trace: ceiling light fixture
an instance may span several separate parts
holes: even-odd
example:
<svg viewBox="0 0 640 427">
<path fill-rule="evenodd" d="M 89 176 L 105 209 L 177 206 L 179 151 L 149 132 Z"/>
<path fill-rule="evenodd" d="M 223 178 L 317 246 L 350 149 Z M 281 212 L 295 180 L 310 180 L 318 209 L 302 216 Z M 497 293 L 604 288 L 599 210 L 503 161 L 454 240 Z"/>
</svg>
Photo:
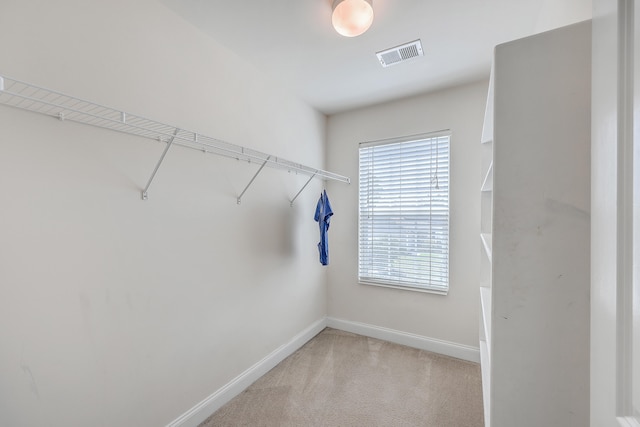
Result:
<svg viewBox="0 0 640 427">
<path fill-rule="evenodd" d="M 340 34 L 347 37 L 354 37 L 363 34 L 372 24 L 374 15 L 373 11 L 372 0 L 333 0 L 332 23 L 336 31 Z"/>
</svg>

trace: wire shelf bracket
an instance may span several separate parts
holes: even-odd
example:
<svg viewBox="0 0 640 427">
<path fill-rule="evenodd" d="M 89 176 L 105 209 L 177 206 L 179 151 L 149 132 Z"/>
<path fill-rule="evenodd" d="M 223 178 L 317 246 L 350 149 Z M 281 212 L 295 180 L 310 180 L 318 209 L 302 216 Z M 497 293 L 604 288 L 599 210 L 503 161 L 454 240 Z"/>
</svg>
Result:
<svg viewBox="0 0 640 427">
<path fill-rule="evenodd" d="M 164 150 L 151 175 L 145 187 L 142 191 L 141 195 L 143 200 L 147 200 L 148 196 L 147 192 L 153 180 L 165 157 L 168 151 L 172 145 L 179 130 L 177 128 L 173 136 L 167 143 Z M 123 113 L 122 116 L 123 121 L 125 121 L 125 113 Z"/>
<path fill-rule="evenodd" d="M 261 165 L 259 169 L 237 199 L 238 205 L 246 191 L 253 183 L 264 167 L 268 166 L 273 168 L 301 173 L 311 177 L 290 202 L 291 206 L 312 179 L 317 178 L 350 184 L 350 178 L 335 173 L 307 166 L 269 154 L 207 136 L 102 105 L 4 76 L 0 75 L 0 104 L 54 117 L 62 121 L 70 121 L 167 143 L 142 193 L 142 199 L 147 201 L 149 188 L 169 149 L 174 145 Z"/>
<path fill-rule="evenodd" d="M 251 179 L 247 185 L 241 193 L 237 198 L 237 204 L 241 204 L 241 200 L 243 195 L 244 195 L 247 190 L 252 184 L 256 178 L 260 173 L 263 169 L 267 163 L 270 157 L 271 156 L 269 156 L 260 167 L 258 170 Z"/>
<path fill-rule="evenodd" d="M 316 177 L 316 173 L 313 173 L 303 186 L 293 198 L 290 202 L 290 206 L 293 207 L 294 202 L 311 181 Z"/>
</svg>

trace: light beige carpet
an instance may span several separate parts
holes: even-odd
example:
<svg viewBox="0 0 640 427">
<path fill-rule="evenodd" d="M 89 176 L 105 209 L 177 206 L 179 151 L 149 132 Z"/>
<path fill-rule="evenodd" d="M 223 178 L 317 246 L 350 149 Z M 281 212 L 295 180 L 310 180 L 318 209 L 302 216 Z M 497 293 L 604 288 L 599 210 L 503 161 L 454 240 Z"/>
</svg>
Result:
<svg viewBox="0 0 640 427">
<path fill-rule="evenodd" d="M 227 426 L 368 426 L 483 427 L 483 411 L 480 368 L 477 364 L 379 340 L 327 328 L 207 419 L 200 427 Z"/>
</svg>

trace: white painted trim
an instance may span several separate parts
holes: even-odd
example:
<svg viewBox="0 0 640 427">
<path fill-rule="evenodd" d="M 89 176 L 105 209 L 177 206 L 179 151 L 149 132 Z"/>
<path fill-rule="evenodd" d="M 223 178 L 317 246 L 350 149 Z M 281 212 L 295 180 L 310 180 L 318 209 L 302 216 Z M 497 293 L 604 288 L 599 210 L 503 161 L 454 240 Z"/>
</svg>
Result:
<svg viewBox="0 0 640 427">
<path fill-rule="evenodd" d="M 618 418 L 619 422 L 632 420 L 631 416 L 633 405 L 632 395 L 633 363 L 633 275 L 633 222 L 634 216 L 633 161 L 634 137 L 633 133 L 634 123 L 634 69 L 634 2 L 630 0 L 619 1 L 619 31 L 618 40 L 620 52 L 618 58 L 618 145 L 617 153 L 618 169 L 617 189 L 618 193 L 617 222 L 617 307 L 616 311 L 617 333 L 617 391 L 616 395 L 618 413 L 623 416 Z"/>
<path fill-rule="evenodd" d="M 292 354 L 320 332 L 327 326 L 325 318 L 319 320 L 295 336 L 288 342 L 278 348 L 228 383 L 167 425 L 167 427 L 196 427 L 217 410 L 232 399 L 287 357 Z"/>
<path fill-rule="evenodd" d="M 368 324 L 344 320 L 328 317 L 325 322 L 328 327 L 383 340 L 445 355 L 465 360 L 478 363 L 480 362 L 480 351 L 479 347 L 469 346 L 400 331 Z"/>
</svg>

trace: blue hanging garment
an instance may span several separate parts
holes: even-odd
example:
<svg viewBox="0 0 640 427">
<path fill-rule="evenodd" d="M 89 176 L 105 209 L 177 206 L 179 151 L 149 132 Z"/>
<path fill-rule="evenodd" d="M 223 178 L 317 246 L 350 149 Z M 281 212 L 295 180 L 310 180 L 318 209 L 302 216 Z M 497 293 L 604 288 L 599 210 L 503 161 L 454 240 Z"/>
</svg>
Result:
<svg viewBox="0 0 640 427">
<path fill-rule="evenodd" d="M 319 199 L 317 205 L 314 218 L 319 224 L 320 234 L 320 241 L 318 246 L 320 261 L 322 265 L 329 265 L 328 242 L 328 236 L 327 232 L 330 224 L 330 219 L 333 213 L 330 203 L 325 190 L 324 190 Z"/>
</svg>

